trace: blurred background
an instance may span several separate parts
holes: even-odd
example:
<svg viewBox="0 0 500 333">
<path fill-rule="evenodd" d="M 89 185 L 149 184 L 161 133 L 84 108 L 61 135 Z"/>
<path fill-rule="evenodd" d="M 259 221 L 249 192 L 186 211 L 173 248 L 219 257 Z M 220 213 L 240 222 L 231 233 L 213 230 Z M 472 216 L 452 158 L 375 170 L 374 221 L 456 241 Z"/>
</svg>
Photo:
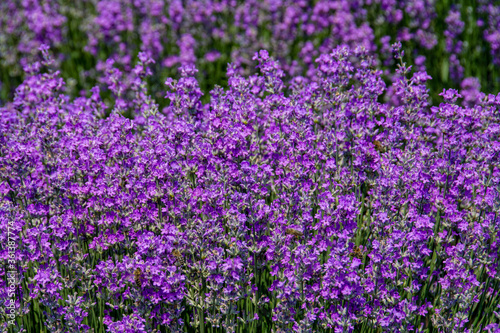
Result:
<svg viewBox="0 0 500 333">
<path fill-rule="evenodd" d="M 256 63 L 251 58 L 259 49 L 267 49 L 272 56 L 279 60 L 288 78 L 300 76 L 310 79 L 314 76 L 314 60 L 320 53 L 328 53 L 337 45 L 362 46 L 370 50 L 377 59 L 378 67 L 384 70 L 387 85 L 396 78 L 388 75 L 395 65 L 390 45 L 397 41 L 402 41 L 407 63 L 413 65 L 413 71 L 425 71 L 433 78 L 428 84 L 432 105 L 443 101 L 438 94 L 445 88 L 454 88 L 460 91 L 482 91 L 488 93 L 498 93 L 500 86 L 500 3 L 483 0 L 440 1 L 426 0 L 367 0 L 311 1 L 300 0 L 264 1 L 209 0 L 203 1 L 175 0 L 2 0 L 0 6 L 0 105 L 12 98 L 16 87 L 22 82 L 26 66 L 40 60 L 39 46 L 47 44 L 55 60 L 54 65 L 66 82 L 66 92 L 73 96 L 85 95 L 94 86 L 101 86 L 101 97 L 111 106 L 116 98 L 102 79 L 112 63 L 125 87 L 124 98 L 133 79 L 132 71 L 136 63 L 139 52 L 145 52 L 156 62 L 150 65 L 152 72 L 147 81 L 149 91 L 160 106 L 166 106 L 164 81 L 169 77 L 177 77 L 179 65 L 195 64 L 200 85 L 205 93 L 216 85 L 226 86 L 227 80 L 225 75 L 228 62 L 234 63 L 241 74 L 247 75 L 253 73 Z M 203 101 L 209 102 L 206 93 Z M 385 98 L 391 98 L 389 90 Z"/>
</svg>

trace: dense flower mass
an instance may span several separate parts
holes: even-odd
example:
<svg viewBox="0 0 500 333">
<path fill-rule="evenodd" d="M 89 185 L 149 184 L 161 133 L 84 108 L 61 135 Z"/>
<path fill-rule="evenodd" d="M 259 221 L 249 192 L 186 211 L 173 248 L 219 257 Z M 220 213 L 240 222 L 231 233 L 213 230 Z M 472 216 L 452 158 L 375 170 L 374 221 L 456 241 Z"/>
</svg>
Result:
<svg viewBox="0 0 500 333">
<path fill-rule="evenodd" d="M 0 0 L 0 331 L 9 333 L 270 332 L 500 332 L 500 196 L 500 93 L 500 35 L 500 5 L 494 1 L 370 0 L 260 1 L 194 0 Z"/>
<path fill-rule="evenodd" d="M 202 103 L 203 96 L 189 52 L 183 52 L 179 78 L 166 80 L 164 92 L 168 107 L 160 108 L 145 85 L 156 60 L 147 52 L 140 53 L 127 88 L 123 86 L 122 73 L 113 58 L 103 63 L 103 84 L 117 96 L 112 108 L 103 102 L 98 84 L 86 96 L 72 98 L 47 46 L 40 47 L 44 61 L 24 65 L 26 79 L 16 90 L 14 98 L 0 109 L 0 213 L 1 235 L 1 256 L 6 262 L 13 252 L 18 279 L 16 286 L 15 325 L 1 324 L 9 332 L 420 332 L 499 331 L 500 234 L 499 209 L 500 95 L 482 94 L 477 79 L 462 83 L 463 92 L 442 89 L 443 104 L 431 106 L 426 82 L 432 79 L 425 71 L 413 71 L 405 64 L 400 43 L 392 45 L 399 65 L 391 85 L 387 86 L 368 45 L 352 48 L 342 45 L 311 59 L 307 76 L 288 77 L 290 70 L 263 49 L 252 54 L 254 74 L 243 75 L 239 62 L 227 65 L 227 89 L 217 86 L 209 92 L 209 103 Z M 130 28 L 125 21 L 134 11 L 119 11 L 112 1 L 98 4 L 116 19 L 97 21 L 119 32 Z M 183 25 L 181 2 L 170 7 L 172 25 Z M 0 279 L 1 300 L 9 299 L 6 278 Z M 379 99 L 388 89 L 393 92 L 390 102 Z M 186 34 L 178 42 L 184 46 L 194 42 Z M 6 248 L 8 237 L 15 241 L 15 251 Z M 259 19 L 241 12 L 241 20 Z M 289 20 L 295 20 L 294 7 L 290 7 Z M 1 266 L 1 276 L 7 276 L 7 267 Z M 125 98 L 122 92 L 130 88 L 132 93 Z M 203 15 L 192 19 L 203 23 Z"/>
<path fill-rule="evenodd" d="M 431 96 L 434 105 L 438 105 L 441 100 L 438 94 L 444 86 L 459 89 L 463 80 L 475 77 L 486 91 L 500 91 L 500 4 L 490 0 L 465 1 L 403 0 L 286 0 L 280 1 L 258 0 L 91 0 L 80 1 L 52 0 L 2 0 L 0 4 L 0 97 L 2 104 L 13 97 L 16 87 L 24 80 L 23 68 L 37 60 L 37 48 L 43 44 L 49 45 L 56 53 L 55 64 L 66 81 L 65 92 L 75 97 L 97 85 L 106 92 L 103 98 L 108 104 L 123 99 L 123 107 L 134 108 L 129 104 L 134 94 L 134 68 L 140 52 L 146 53 L 154 62 L 153 75 L 147 82 L 151 96 L 163 107 L 163 83 L 167 77 L 179 76 L 179 66 L 195 65 L 199 70 L 196 76 L 206 97 L 203 102 L 209 102 L 208 93 L 216 85 L 227 86 L 226 69 L 227 63 L 235 64 L 239 75 L 247 76 L 256 73 L 251 56 L 264 48 L 281 63 L 285 82 L 301 75 L 307 83 L 314 79 L 314 59 L 340 45 L 361 46 L 376 54 L 376 67 L 385 71 L 383 79 L 388 85 L 398 78 L 391 74 L 394 63 L 390 45 L 401 40 L 405 49 L 412 52 L 409 60 L 420 71 L 426 70 L 433 78 Z M 105 75 L 113 71 L 117 90 L 108 90 Z M 392 90 L 388 90 L 388 100 L 392 95 Z"/>
</svg>

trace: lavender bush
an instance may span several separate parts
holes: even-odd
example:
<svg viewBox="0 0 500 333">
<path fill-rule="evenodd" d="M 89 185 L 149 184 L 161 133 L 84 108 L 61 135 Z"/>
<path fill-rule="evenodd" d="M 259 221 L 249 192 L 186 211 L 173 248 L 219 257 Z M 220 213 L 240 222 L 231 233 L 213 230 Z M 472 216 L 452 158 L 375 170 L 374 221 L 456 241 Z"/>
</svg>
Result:
<svg viewBox="0 0 500 333">
<path fill-rule="evenodd" d="M 0 4 L 0 105 L 12 99 L 16 88 L 24 79 L 24 67 L 37 60 L 37 48 L 43 44 L 49 45 L 57 55 L 54 65 L 66 81 L 65 92 L 75 98 L 97 85 L 101 88 L 102 98 L 109 105 L 114 105 L 116 99 L 123 99 L 131 114 L 134 106 L 128 104 L 133 98 L 134 67 L 140 52 L 144 52 L 155 62 L 152 66 L 152 75 L 147 81 L 148 90 L 160 108 L 166 106 L 163 96 L 163 82 L 169 77 L 180 77 L 179 66 L 195 65 L 199 72 L 195 75 L 204 94 L 202 102 L 210 102 L 209 91 L 217 84 L 227 88 L 227 63 L 235 63 L 239 75 L 248 76 L 256 73 L 251 56 L 261 49 L 266 49 L 281 63 L 286 83 L 299 75 L 309 82 L 315 79 L 314 59 L 340 45 L 361 46 L 376 54 L 375 67 L 384 71 L 383 79 L 389 87 L 395 79 L 391 44 L 399 40 L 411 56 L 408 60 L 420 71 L 427 71 L 434 79 L 429 82 L 431 103 L 436 106 L 443 101 L 439 94 L 445 86 L 458 89 L 465 79 L 476 77 L 484 91 L 500 92 L 499 59 L 500 39 L 500 6 L 493 1 L 372 0 L 259 1 L 213 0 L 208 1 L 152 0 L 90 0 L 80 1 L 56 0 L 4 0 Z M 108 89 L 103 79 L 112 66 L 121 86 L 121 96 Z M 394 92 L 388 89 L 386 98 L 390 101 Z"/>
<path fill-rule="evenodd" d="M 209 104 L 204 102 L 194 63 L 181 64 L 179 78 L 165 81 L 166 108 L 161 108 L 151 95 L 147 83 L 157 63 L 151 54 L 140 52 L 126 87 L 115 58 L 104 62 L 102 83 L 116 98 L 112 107 L 103 102 L 98 84 L 80 97 L 71 97 L 57 61 L 45 44 L 40 49 L 44 60 L 24 65 L 25 79 L 17 88 L 13 99 L 0 108 L 1 230 L 10 229 L 15 241 L 15 260 L 19 278 L 15 291 L 15 325 L 8 325 L 4 300 L 2 306 L 2 329 L 8 332 L 497 332 L 500 328 L 499 261 L 499 127 L 500 95 L 479 93 L 477 79 L 463 83 L 463 95 L 454 89 L 442 90 L 443 103 L 433 106 L 429 103 L 428 74 L 408 67 L 399 42 L 392 46 L 398 66 L 389 87 L 369 47 L 338 46 L 312 60 L 306 76 L 289 76 L 289 70 L 263 49 L 253 54 L 254 74 L 248 73 L 238 61 L 227 66 L 227 88 L 216 86 L 209 92 Z M 9 255 L 6 232 L 1 232 L 1 257 L 7 262 Z M 9 299 L 6 278 L 0 279 L 2 300 Z M 383 102 L 379 96 L 392 90 L 391 101 Z M 3 264 L 1 275 L 6 277 L 7 267 Z"/>
</svg>

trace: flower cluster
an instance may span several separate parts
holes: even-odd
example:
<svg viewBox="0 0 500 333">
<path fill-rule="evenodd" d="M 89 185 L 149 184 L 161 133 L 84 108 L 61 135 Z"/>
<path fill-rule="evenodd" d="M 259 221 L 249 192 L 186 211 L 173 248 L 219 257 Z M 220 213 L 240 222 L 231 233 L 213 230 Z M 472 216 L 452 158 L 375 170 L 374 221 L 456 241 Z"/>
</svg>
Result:
<svg viewBox="0 0 500 333">
<path fill-rule="evenodd" d="M 204 104 L 195 66 L 187 60 L 180 69 L 180 80 L 166 80 L 168 107 L 159 110 L 144 83 L 154 61 L 147 52 L 141 53 L 131 82 L 134 98 L 120 100 L 124 82 L 112 59 L 106 62 L 104 81 L 118 98 L 111 110 L 102 101 L 97 87 L 91 89 L 91 97 L 71 97 L 45 46 L 43 63 L 26 66 L 26 80 L 16 89 L 15 98 L 0 109 L 0 223 L 3 229 L 13 224 L 17 237 L 16 261 L 20 277 L 16 307 L 17 326 L 6 328 L 12 332 L 99 332 L 183 332 L 188 329 L 204 332 L 322 332 L 374 332 L 472 332 L 481 329 L 498 330 L 500 224 L 499 220 L 500 96 L 479 94 L 477 81 L 464 84 L 461 94 L 451 88 L 440 93 L 445 102 L 432 107 L 425 83 L 432 78 L 424 71 L 412 72 L 404 61 L 400 43 L 392 45 L 399 65 L 393 84 L 387 87 L 368 48 L 339 46 L 313 60 L 308 79 L 298 75 L 287 81 L 287 69 L 264 49 L 253 54 L 255 74 L 244 76 L 238 62 L 228 65 L 226 89 L 216 86 L 209 94 L 210 102 Z M 101 21 L 120 32 L 131 28 L 119 21 L 132 14 L 105 3 L 115 19 Z M 183 26 L 181 2 L 171 6 L 172 25 Z M 394 93 L 391 102 L 382 102 L 380 97 L 388 88 Z M 260 17 L 239 13 L 249 26 Z M 1 299 L 6 299 L 6 281 L 0 278 Z M 7 249 L 1 247 L 0 257 L 7 258 Z M 135 120 L 124 117 L 132 108 Z M 0 233 L 4 245 L 7 233 Z"/>
<path fill-rule="evenodd" d="M 497 54 L 500 47 L 500 7 L 489 0 L 481 0 L 475 5 L 445 3 L 428 0 L 370 0 L 268 1 L 245 1 L 211 0 L 207 1 L 153 0 L 98 0 L 75 3 L 59 0 L 4 0 L 0 5 L 0 68 L 1 98 L 3 102 L 12 97 L 15 89 L 23 80 L 23 67 L 37 60 L 36 48 L 45 43 L 60 55 L 53 60 L 67 82 L 66 91 L 73 96 L 78 96 L 99 83 L 103 97 L 108 104 L 118 100 L 124 108 L 134 109 L 127 103 L 135 97 L 135 64 L 141 52 L 155 62 L 153 76 L 147 81 L 152 99 L 164 107 L 162 81 L 180 74 L 178 67 L 196 66 L 201 90 L 207 94 L 216 84 L 224 86 L 228 83 L 225 75 L 227 62 L 235 64 L 239 75 L 249 76 L 256 73 L 251 57 L 261 49 L 265 49 L 281 63 L 285 82 L 300 75 L 308 82 L 314 79 L 314 59 L 339 45 L 360 46 L 377 54 L 377 68 L 385 70 L 384 79 L 390 82 L 394 63 L 390 45 L 401 40 L 420 71 L 426 70 L 434 79 L 431 83 L 436 93 L 431 96 L 436 106 L 440 100 L 437 92 L 444 86 L 458 89 L 462 80 L 469 77 L 476 77 L 485 90 L 498 91 L 500 87 L 498 72 L 500 60 Z M 117 81 L 111 87 L 107 84 L 111 80 Z"/>
</svg>

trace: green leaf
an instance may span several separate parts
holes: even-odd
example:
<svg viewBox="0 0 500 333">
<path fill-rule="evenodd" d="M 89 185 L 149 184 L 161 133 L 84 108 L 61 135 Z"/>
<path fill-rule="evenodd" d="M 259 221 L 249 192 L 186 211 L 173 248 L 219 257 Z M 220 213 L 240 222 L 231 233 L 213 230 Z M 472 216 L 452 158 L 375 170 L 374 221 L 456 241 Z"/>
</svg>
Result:
<svg viewBox="0 0 500 333">
<path fill-rule="evenodd" d="M 444 59 L 441 68 L 441 79 L 443 82 L 447 82 L 448 81 L 449 71 L 449 63 L 448 59 Z"/>
</svg>

